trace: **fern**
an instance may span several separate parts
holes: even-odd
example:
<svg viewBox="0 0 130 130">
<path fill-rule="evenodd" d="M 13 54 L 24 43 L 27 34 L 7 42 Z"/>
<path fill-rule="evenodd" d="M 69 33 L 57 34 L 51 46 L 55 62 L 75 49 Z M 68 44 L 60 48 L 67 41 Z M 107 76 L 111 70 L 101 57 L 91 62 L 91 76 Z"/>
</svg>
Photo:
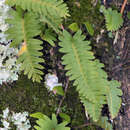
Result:
<svg viewBox="0 0 130 130">
<path fill-rule="evenodd" d="M 122 91 L 116 87 L 121 85 L 118 83 L 120 82 L 114 81 L 110 81 L 109 83 L 109 87 L 107 87 L 107 93 L 108 91 L 107 96 L 107 101 L 110 113 L 111 117 L 111 119 L 115 118 L 117 115 L 121 106 L 121 98 L 120 98 L 122 95 Z"/>
<path fill-rule="evenodd" d="M 52 33 L 54 32 L 50 29 L 46 29 L 44 33 L 41 34 L 41 38 L 46 41 L 52 46 L 56 46 L 55 45 L 54 41 L 56 41 L 56 37 L 55 33 Z"/>
<path fill-rule="evenodd" d="M 115 31 L 119 29 L 122 25 L 123 24 L 123 20 L 121 14 L 116 11 L 118 10 L 112 10 L 111 8 L 105 9 L 105 7 L 103 6 L 101 6 L 101 10 L 103 13 L 105 17 L 107 30 L 110 31 Z"/>
<path fill-rule="evenodd" d="M 61 42 L 58 44 L 62 47 L 59 51 L 66 54 L 62 57 L 63 63 L 65 66 L 66 64 L 65 69 L 69 71 L 65 75 L 70 76 L 70 80 L 74 80 L 74 85 L 77 86 L 77 90 L 78 90 L 80 95 L 81 101 L 84 105 L 86 110 L 90 116 L 91 117 L 92 117 L 94 121 L 97 121 L 101 115 L 101 111 L 103 104 L 107 104 L 107 100 L 109 106 L 110 106 L 121 99 L 117 96 L 121 96 L 120 90 L 115 86 L 119 86 L 119 82 L 117 85 L 117 81 L 112 80 L 114 81 L 109 82 L 107 79 L 107 75 L 101 68 L 105 66 L 102 64 L 97 60 L 95 60 L 95 58 L 90 50 L 91 50 L 90 43 L 89 41 L 84 41 L 85 37 L 81 35 L 81 31 L 79 31 L 72 37 L 67 31 L 63 31 L 63 36 L 58 37 Z M 117 108 L 117 107 L 113 105 L 113 109 L 110 109 L 111 113 L 116 109 L 116 115 L 119 108 L 120 107 Z M 120 92 L 120 93 L 115 93 L 114 94 L 115 90 L 119 92 Z M 113 99 L 114 96 L 117 100 Z M 111 97 L 111 94 L 113 94 L 113 97 Z M 109 89 L 114 88 L 111 90 Z"/>
<path fill-rule="evenodd" d="M 111 125 L 108 121 L 108 118 L 106 117 L 101 117 L 98 122 L 94 123 L 99 126 L 100 126 L 100 127 L 105 129 L 106 130 L 113 130 L 112 127 L 112 123 Z"/>
<path fill-rule="evenodd" d="M 66 4 L 63 3 L 63 0 L 6 0 L 6 3 L 11 6 L 15 6 L 13 5 L 19 6 L 26 10 L 36 12 L 34 13 L 40 14 L 40 17 L 42 21 L 46 23 L 51 27 L 57 32 L 59 32 L 59 28 L 62 21 L 62 18 L 65 18 L 70 15 L 68 13 L 68 9 L 66 5 Z"/>
<path fill-rule="evenodd" d="M 64 127 L 69 123 L 65 122 L 65 121 L 59 124 L 57 123 L 57 119 L 55 114 L 52 114 L 52 120 L 45 115 L 44 115 L 41 113 L 33 113 L 35 114 L 31 114 L 31 117 L 37 118 L 39 119 L 35 122 L 40 126 L 33 126 L 37 129 L 35 130 L 70 130 L 70 128 L 68 127 Z"/>
<path fill-rule="evenodd" d="M 20 9 L 16 10 L 18 11 L 11 10 L 12 18 L 11 18 L 7 20 L 10 25 L 11 23 L 11 27 L 7 30 L 8 38 L 13 40 L 13 43 L 12 41 L 11 46 L 17 47 L 22 43 L 24 43 L 24 48 L 22 53 L 20 53 L 20 55 L 18 59 L 18 63 L 22 63 L 21 66 L 21 70 L 24 70 L 24 74 L 27 74 L 28 76 L 28 78 L 32 78 L 33 81 L 38 81 L 39 83 L 41 79 L 42 79 L 40 75 L 44 74 L 43 73 L 43 72 L 39 70 L 44 68 L 40 64 L 38 64 L 44 61 L 44 60 L 40 58 L 39 58 L 42 54 L 42 53 L 38 51 L 42 49 L 43 48 L 39 45 L 43 43 L 39 40 L 32 38 L 35 36 L 39 35 L 41 31 L 40 30 L 40 26 L 39 22 L 36 17 L 36 16 L 31 13 L 25 13 Z"/>
</svg>

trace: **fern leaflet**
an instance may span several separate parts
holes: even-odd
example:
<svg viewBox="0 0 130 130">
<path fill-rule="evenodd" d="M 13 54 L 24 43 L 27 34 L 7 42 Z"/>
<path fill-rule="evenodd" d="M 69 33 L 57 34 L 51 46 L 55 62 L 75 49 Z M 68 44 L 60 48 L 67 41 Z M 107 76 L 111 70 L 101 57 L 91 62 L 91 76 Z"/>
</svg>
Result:
<svg viewBox="0 0 130 130">
<path fill-rule="evenodd" d="M 114 81 L 110 81 L 109 83 L 109 87 L 107 87 L 107 93 L 108 91 L 107 96 L 107 101 L 110 113 L 111 117 L 111 119 L 115 118 L 117 115 L 121 106 L 121 98 L 120 98 L 122 95 L 122 91 L 118 88 L 116 87 L 121 85 L 118 83 L 120 82 Z"/>
<path fill-rule="evenodd" d="M 24 47 L 24 51 L 21 53 L 19 53 L 20 55 L 18 59 L 18 63 L 22 63 L 21 68 L 21 70 L 24 70 L 24 74 L 27 74 L 28 76 L 28 78 L 32 78 L 33 81 L 37 81 L 40 82 L 41 78 L 42 80 L 41 76 L 43 73 L 43 72 L 39 70 L 44 68 L 39 63 L 44 62 L 45 61 L 41 58 L 39 58 L 42 54 L 42 53 L 38 51 L 42 49 L 43 48 L 39 45 L 42 44 L 42 41 L 35 39 L 32 37 L 39 35 L 41 31 L 40 32 L 40 27 L 39 22 L 36 18 L 36 16 L 31 13 L 25 13 L 25 15 L 21 9 L 16 10 L 18 11 L 11 10 L 12 18 L 8 19 L 7 22 L 12 25 L 11 26 L 7 31 L 6 33 L 8 34 L 8 38 L 13 40 L 13 43 L 12 41 L 11 46 L 18 47 L 21 43 L 25 44 L 21 47 L 25 46 Z"/>
<path fill-rule="evenodd" d="M 52 114 L 52 121 L 50 118 L 43 114 L 38 112 L 38 113 L 31 114 L 31 117 L 37 118 L 39 119 L 35 122 L 40 126 L 35 125 L 37 126 L 33 126 L 37 129 L 35 130 L 71 130 L 69 129 L 71 128 L 67 127 L 66 126 L 68 123 L 65 121 L 59 124 L 57 123 L 57 119 L 55 114 Z"/>
<path fill-rule="evenodd" d="M 112 10 L 111 8 L 105 9 L 105 7 L 103 6 L 101 6 L 101 10 L 103 13 L 105 17 L 107 30 L 110 31 L 115 31 L 119 29 L 122 25 L 123 24 L 123 20 L 121 14 L 116 11 L 117 10 Z"/>
</svg>

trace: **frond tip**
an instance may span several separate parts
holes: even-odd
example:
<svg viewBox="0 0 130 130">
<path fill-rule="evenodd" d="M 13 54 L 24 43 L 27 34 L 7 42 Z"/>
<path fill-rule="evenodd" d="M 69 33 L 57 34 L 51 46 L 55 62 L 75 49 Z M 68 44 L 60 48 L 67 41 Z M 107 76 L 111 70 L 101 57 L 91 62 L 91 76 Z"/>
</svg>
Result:
<svg viewBox="0 0 130 130">
<path fill-rule="evenodd" d="M 105 7 L 103 6 L 101 6 L 101 10 L 103 13 L 105 17 L 107 30 L 110 31 L 116 31 L 117 30 L 122 26 L 123 22 L 123 21 L 121 13 L 118 13 L 117 10 L 112 10 L 111 8 L 105 9 Z"/>
</svg>

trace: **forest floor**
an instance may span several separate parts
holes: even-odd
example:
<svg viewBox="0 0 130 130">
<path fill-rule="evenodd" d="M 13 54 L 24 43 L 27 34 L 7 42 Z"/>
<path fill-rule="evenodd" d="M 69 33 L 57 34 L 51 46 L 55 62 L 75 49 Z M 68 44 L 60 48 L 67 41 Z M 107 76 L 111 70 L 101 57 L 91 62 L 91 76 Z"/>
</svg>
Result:
<svg viewBox="0 0 130 130">
<path fill-rule="evenodd" d="M 122 105 L 119 113 L 117 117 L 114 121 L 114 130 L 130 130 L 130 21 L 127 17 L 127 12 L 130 11 L 130 7 L 127 3 L 123 15 L 124 23 L 122 28 L 118 32 L 118 39 L 116 43 L 113 43 L 114 39 L 108 39 L 108 36 L 106 37 L 107 32 L 105 32 L 99 42 L 101 43 L 96 43 L 96 35 L 94 41 L 94 45 L 92 42 L 93 50 L 95 55 L 101 62 L 105 64 L 105 69 L 108 74 L 110 79 L 115 79 L 121 82 L 121 88 L 123 92 L 122 101 Z M 28 111 L 29 113 L 33 113 L 38 111 L 48 115 L 49 116 L 53 113 L 55 113 L 61 99 L 61 97 L 53 95 L 47 91 L 47 89 L 43 86 L 44 82 L 40 84 L 33 83 L 29 80 L 25 76 L 21 75 L 18 81 L 12 84 L 5 87 L 1 87 L 0 90 L 3 93 L 0 93 L 0 110 L 2 110 L 9 106 L 11 110 L 16 111 Z M 67 93 L 66 97 L 61 107 L 62 111 L 71 116 L 72 124 L 74 126 L 79 126 L 86 122 L 85 118 L 86 119 L 82 105 L 79 100 L 78 95 L 74 87 L 69 87 Z M 61 57 L 58 53 L 58 48 L 52 48 L 47 44 L 43 47 L 48 51 L 44 52 L 46 64 L 44 65 L 46 69 L 44 74 L 47 74 L 51 70 L 58 75 L 60 83 L 62 81 L 63 85 L 67 80 L 67 79 L 63 70 L 63 66 L 61 64 Z M 124 0 L 106 0 L 106 7 L 116 6 L 120 9 Z M 79 12 L 81 16 L 73 16 L 73 12 L 78 12 L 74 9 L 72 12 L 72 16 L 73 20 L 71 22 L 82 22 L 81 17 L 84 17 L 83 21 L 86 19 L 86 15 L 84 16 L 84 13 L 81 13 L 82 9 Z M 106 110 L 103 111 L 103 115 L 109 116 L 108 110 L 106 106 Z M 80 128 L 79 130 L 96 130 L 92 127 L 89 129 Z M 71 7 L 72 2 L 69 2 L 72 0 L 64 0 L 69 3 L 67 4 Z M 99 17 L 97 23 L 101 28 L 100 22 L 100 18 Z M 70 82 L 68 86 L 73 86 Z M 88 12 L 86 10 L 82 12 Z M 92 38 L 88 37 L 90 40 Z M 82 0 L 82 1 L 86 1 L 87 0 Z M 81 0 L 77 0 L 77 1 L 81 1 Z M 98 15 L 99 11 L 96 15 Z M 75 14 L 78 15 L 78 13 Z M 98 130 L 98 128 L 95 129 Z M 96 8 L 95 11 L 96 13 Z M 51 60 L 50 58 L 51 55 Z"/>
</svg>

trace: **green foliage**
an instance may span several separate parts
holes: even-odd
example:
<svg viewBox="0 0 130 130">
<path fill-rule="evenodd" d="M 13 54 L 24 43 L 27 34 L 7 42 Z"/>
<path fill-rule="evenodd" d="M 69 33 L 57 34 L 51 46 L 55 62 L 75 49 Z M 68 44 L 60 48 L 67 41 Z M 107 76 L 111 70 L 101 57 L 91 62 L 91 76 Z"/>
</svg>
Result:
<svg viewBox="0 0 130 130">
<path fill-rule="evenodd" d="M 53 88 L 53 91 L 56 91 L 56 93 L 62 96 L 64 95 L 63 87 L 61 86 L 57 86 Z"/>
<path fill-rule="evenodd" d="M 25 13 L 20 9 L 16 10 L 18 11 L 11 10 L 12 17 L 6 21 L 12 25 L 7 31 L 6 33 L 8 34 L 8 38 L 13 40 L 13 41 L 10 46 L 17 47 L 22 43 L 24 47 L 23 52 L 20 53 L 19 55 L 20 55 L 18 59 L 18 63 L 22 63 L 21 66 L 21 70 L 24 70 L 24 74 L 27 74 L 28 76 L 28 78 L 32 78 L 33 82 L 34 81 L 40 82 L 41 78 L 42 80 L 41 75 L 44 73 L 39 69 L 43 69 L 43 65 L 42 67 L 39 63 L 43 62 L 45 61 L 41 58 L 38 57 L 42 56 L 42 53 L 38 51 L 42 49 L 42 48 L 40 45 L 43 43 L 39 40 L 32 38 L 35 36 L 39 35 L 41 31 L 40 30 L 40 26 L 36 16 L 31 13 Z"/>
<path fill-rule="evenodd" d="M 118 103 L 118 106 L 122 105 L 121 104 L 119 96 L 121 96 L 121 92 L 122 91 L 117 88 L 116 87 L 120 85 L 117 81 L 114 80 L 110 81 L 107 80 L 107 75 L 105 71 L 101 68 L 105 66 L 102 64 L 97 60 L 95 60 L 95 58 L 93 54 L 90 50 L 91 50 L 90 43 L 89 41 L 84 41 L 85 37 L 86 36 L 81 35 L 81 31 L 79 31 L 72 37 L 67 31 L 63 31 L 63 36 L 58 37 L 61 42 L 58 44 L 62 47 L 59 51 L 66 54 L 62 57 L 63 63 L 62 61 L 63 65 L 67 65 L 65 67 L 65 69 L 69 71 L 65 74 L 70 77 L 69 79 L 74 81 L 74 86 L 77 86 L 77 90 L 78 90 L 81 100 L 83 103 L 87 112 L 94 121 L 98 121 L 100 116 L 101 116 L 101 110 L 103 106 L 103 104 L 107 104 L 108 101 L 108 103 L 110 110 L 112 118 L 114 118 L 117 113 L 118 110 L 119 112 L 119 107 L 117 107 L 113 105 L 117 103 Z M 111 104 L 112 106 L 113 104 L 112 109 L 111 108 Z M 117 93 L 115 91 L 116 89 Z"/>
<path fill-rule="evenodd" d="M 40 126 L 33 126 L 37 129 L 35 130 L 70 130 L 70 128 L 69 127 L 65 127 L 68 123 L 67 122 L 63 122 L 59 124 L 57 123 L 57 119 L 55 114 L 52 114 L 52 120 L 48 117 L 47 116 L 42 114 L 43 113 L 33 113 L 35 114 L 31 114 L 30 116 L 36 118 L 37 118 L 39 119 L 35 122 Z"/>
<path fill-rule="evenodd" d="M 68 21 L 66 21 L 70 24 L 73 24 L 71 23 L 75 22 L 79 25 L 88 20 L 89 20 L 89 22 L 99 26 L 100 25 L 102 20 L 103 20 L 103 18 L 99 11 L 100 5 L 98 0 L 98 2 L 96 6 L 94 7 L 92 3 L 93 3 L 92 0 L 68 0 L 67 2 L 70 12 L 69 10 L 71 17 L 68 17 Z"/>
<path fill-rule="evenodd" d="M 127 14 L 128 19 L 130 20 L 130 10 Z"/>
<path fill-rule="evenodd" d="M 54 40 L 55 42 L 56 40 L 56 36 L 54 32 L 50 29 L 46 29 L 44 33 L 42 35 L 41 33 L 41 38 L 49 43 L 50 43 L 51 46 L 55 46 Z"/>
<path fill-rule="evenodd" d="M 122 15 L 121 14 L 116 11 L 118 10 L 112 10 L 111 8 L 105 9 L 105 7 L 103 6 L 101 6 L 101 13 L 102 11 L 105 17 L 107 30 L 110 31 L 116 31 L 117 30 L 122 26 L 123 22 Z"/>
<path fill-rule="evenodd" d="M 66 4 L 63 3 L 63 0 L 37 0 L 39 1 L 35 0 L 6 0 L 6 3 L 11 6 L 19 6 L 25 10 L 32 11 L 40 15 L 41 22 L 42 21 L 46 23 L 51 27 L 57 32 L 59 32 L 59 28 L 63 18 L 65 18 L 70 15 L 68 13 L 68 9 L 66 5 Z"/>
<path fill-rule="evenodd" d="M 98 122 L 94 123 L 99 126 L 100 126 L 106 130 L 113 130 L 112 127 L 112 125 L 108 122 L 108 118 L 106 117 L 101 117 Z"/>
<path fill-rule="evenodd" d="M 60 113 L 59 115 L 63 120 L 68 122 L 69 123 L 70 123 L 70 119 L 71 120 L 69 115 L 68 115 L 64 113 Z"/>
<path fill-rule="evenodd" d="M 118 86 L 120 86 L 119 82 L 115 80 L 116 81 L 110 81 L 109 83 L 109 87 L 107 87 L 107 95 L 106 95 L 107 97 L 107 101 L 111 117 L 111 119 L 115 118 L 116 117 L 121 106 L 121 98 L 120 97 L 122 96 L 122 92 L 119 88 L 118 90 Z"/>
<path fill-rule="evenodd" d="M 44 73 L 40 70 L 44 67 L 38 63 L 41 63 L 45 61 L 41 58 L 38 57 L 42 56 L 42 53 L 38 51 L 42 49 L 41 45 L 43 43 L 39 40 L 34 39 L 34 37 L 40 35 L 41 31 L 41 23 L 47 24 L 55 31 L 59 33 L 60 32 L 59 28 L 63 18 L 69 16 L 68 11 L 68 9 L 62 0 L 42 0 L 38 1 L 32 0 L 25 1 L 27 0 L 6 0 L 6 2 L 10 7 L 14 6 L 16 7 L 16 11 L 12 10 L 10 13 L 12 17 L 12 18 L 6 21 L 13 26 L 6 32 L 9 35 L 8 38 L 13 40 L 11 46 L 16 47 L 18 47 L 21 43 L 23 44 L 19 53 L 20 56 L 18 60 L 18 63 L 22 63 L 21 68 L 21 70 L 24 70 L 24 74 L 28 74 L 28 78 L 32 78 L 33 82 L 34 81 L 40 82 L 42 79 L 41 75 Z M 54 41 L 56 40 L 54 36 L 50 30 L 48 30 L 50 29 L 46 30 L 43 39 L 47 41 L 52 45 L 54 46 L 53 40 Z M 21 10 L 23 9 L 24 11 Z"/>
<path fill-rule="evenodd" d="M 122 94 L 121 90 L 118 88 L 120 85 L 117 81 L 113 80 L 109 81 L 106 72 L 102 69 L 104 65 L 95 59 L 94 55 L 91 51 L 90 42 L 85 40 L 85 36 L 81 35 L 82 31 L 77 31 L 79 28 L 77 23 L 84 23 L 90 35 L 93 36 L 94 34 L 94 30 L 89 22 L 85 22 L 86 18 L 78 22 L 76 21 L 68 27 L 73 31 L 76 32 L 72 37 L 67 31 L 63 31 L 63 36 L 60 29 L 63 18 L 69 17 L 67 5 L 63 3 L 63 0 L 6 0 L 6 2 L 9 6 L 13 7 L 10 13 L 13 16 L 9 19 L 7 21 L 11 26 L 6 33 L 8 34 L 8 38 L 13 40 L 10 46 L 18 47 L 22 44 L 19 54 L 18 63 L 21 63 L 21 70 L 24 70 L 24 74 L 26 74 L 34 81 L 40 82 L 42 80 L 43 70 L 42 72 L 43 66 L 39 64 L 45 61 L 41 57 L 43 53 L 39 51 L 44 49 L 40 46 L 43 42 L 35 38 L 40 35 L 42 39 L 48 42 L 54 47 L 54 41 L 56 41 L 56 37 L 53 32 L 49 27 L 51 27 L 56 33 L 60 34 L 59 39 L 61 41 L 59 44 L 62 48 L 59 50 L 65 55 L 62 57 L 63 63 L 67 71 L 66 75 L 69 76 L 70 80 L 74 81 L 74 86 L 77 86 L 77 90 L 79 93 L 80 98 L 85 108 L 85 112 L 88 113 L 91 118 L 101 126 L 106 129 L 111 129 L 111 125 L 107 121 L 107 117 L 101 117 L 101 111 L 104 104 L 108 104 L 110 115 L 112 119 L 116 117 L 118 113 L 119 109 L 121 105 L 121 101 L 120 97 Z M 52 114 L 52 120 L 45 115 L 37 113 L 30 116 L 38 118 L 37 123 L 40 126 L 34 126 L 38 130 L 53 130 L 51 129 L 60 130 L 69 130 L 70 128 L 66 126 L 70 120 L 68 116 L 63 113 L 60 114 L 61 118 L 63 118 L 68 121 L 60 124 L 57 123 L 56 115 Z M 103 6 L 102 9 L 106 20 L 106 24 L 108 31 L 114 31 L 118 29 L 123 23 L 121 15 L 116 11 L 110 8 L 106 10 Z M 76 5 L 76 10 L 82 9 L 81 6 L 86 5 L 80 1 L 78 4 L 77 0 L 74 4 Z M 64 95 L 63 89 L 57 87 L 53 89 L 56 90 L 59 95 Z M 90 6 L 88 10 L 92 10 L 91 0 L 88 1 Z M 42 23 L 47 29 L 42 31 Z"/>
<path fill-rule="evenodd" d="M 89 22 L 90 21 L 88 21 L 84 23 L 87 29 L 88 33 L 92 36 L 94 35 L 94 30 L 92 26 Z"/>
<path fill-rule="evenodd" d="M 79 29 L 78 24 L 77 23 L 73 23 L 71 24 L 70 24 L 68 28 L 72 30 L 74 32 L 78 31 Z"/>
<path fill-rule="evenodd" d="M 28 111 L 29 113 L 40 112 L 44 113 L 46 115 L 51 116 L 53 112 L 54 113 L 55 113 L 59 104 L 59 96 L 53 94 L 48 92 L 45 86 L 42 85 L 45 83 L 34 83 L 30 80 L 24 75 L 20 75 L 18 81 L 16 81 L 15 87 L 9 88 L 6 86 L 2 86 L 0 89 L 1 93 L 0 94 L 0 111 L 1 111 L 7 107 L 9 107 L 11 111 L 20 112 L 24 111 Z M 75 87 L 71 87 L 71 85 L 68 86 L 70 86 L 68 89 L 67 94 L 62 106 L 61 107 L 61 111 L 71 117 L 71 126 L 77 126 L 83 124 L 86 118 L 83 111 L 85 111 L 84 110 L 78 96 L 78 94 L 75 89 Z M 32 127 L 35 123 L 35 119 L 32 119 L 31 117 L 31 121 Z M 65 119 L 64 119 L 60 116 L 63 120 L 64 121 L 65 120 L 68 122 L 67 118 Z"/>
</svg>

